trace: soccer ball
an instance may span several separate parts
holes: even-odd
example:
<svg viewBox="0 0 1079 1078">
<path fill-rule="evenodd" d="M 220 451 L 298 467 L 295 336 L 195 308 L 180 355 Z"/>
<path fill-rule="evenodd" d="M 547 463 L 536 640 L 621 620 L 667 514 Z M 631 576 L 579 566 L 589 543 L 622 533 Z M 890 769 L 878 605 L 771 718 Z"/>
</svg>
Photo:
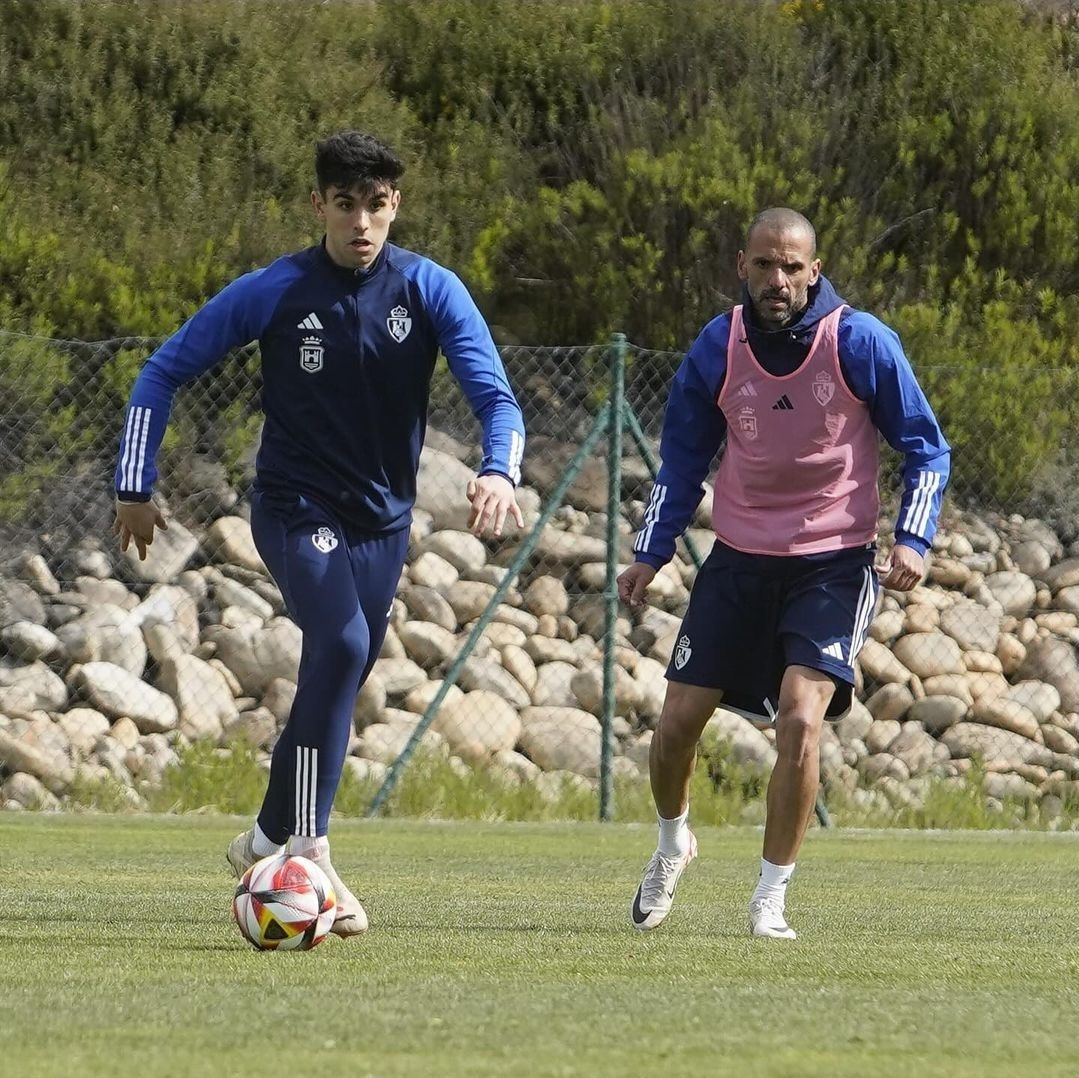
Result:
<svg viewBox="0 0 1079 1078">
<path fill-rule="evenodd" d="M 309 950 L 323 940 L 333 924 L 336 910 L 336 896 L 332 885 L 322 870 L 308 858 L 282 853 L 260 859 L 245 872 L 236 889 L 233 901 L 233 914 L 242 934 L 256 948 L 262 950 Z"/>
</svg>

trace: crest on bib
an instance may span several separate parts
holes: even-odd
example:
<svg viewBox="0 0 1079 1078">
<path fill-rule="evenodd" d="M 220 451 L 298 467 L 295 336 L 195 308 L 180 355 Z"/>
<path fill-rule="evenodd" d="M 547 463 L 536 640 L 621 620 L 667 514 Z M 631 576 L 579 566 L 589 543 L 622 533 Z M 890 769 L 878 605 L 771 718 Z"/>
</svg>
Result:
<svg viewBox="0 0 1079 1078">
<path fill-rule="evenodd" d="M 813 396 L 822 407 L 828 405 L 833 398 L 835 391 L 835 382 L 831 375 L 827 372 L 822 371 L 816 375 L 812 387 Z"/>
<path fill-rule="evenodd" d="M 747 439 L 752 440 L 756 439 L 758 435 L 758 430 L 757 419 L 754 409 L 748 407 L 744 407 L 739 411 L 738 418 L 738 422 L 739 430 L 744 434 Z"/>
</svg>

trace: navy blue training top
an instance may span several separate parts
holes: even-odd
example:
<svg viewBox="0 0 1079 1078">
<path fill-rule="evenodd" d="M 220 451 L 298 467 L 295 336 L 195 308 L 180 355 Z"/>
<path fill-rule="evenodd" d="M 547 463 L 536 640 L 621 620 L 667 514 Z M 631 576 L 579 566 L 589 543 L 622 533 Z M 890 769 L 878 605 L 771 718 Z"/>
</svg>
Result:
<svg viewBox="0 0 1079 1078">
<path fill-rule="evenodd" d="M 483 428 L 482 474 L 499 473 L 517 484 L 524 447 L 523 418 L 489 331 L 472 298 L 456 275 L 425 257 L 387 243 L 367 271 L 338 267 L 321 243 L 238 278 L 207 303 L 149 357 L 134 384 L 127 411 L 115 480 L 116 493 L 123 500 L 148 500 L 157 476 L 155 461 L 177 388 L 218 364 L 230 350 L 258 339 L 261 353 L 265 422 L 256 464 L 256 483 L 262 489 L 282 489 L 310 495 L 357 529 L 370 533 L 388 532 L 408 525 L 416 493 L 416 478 L 425 431 L 430 383 L 440 348 Z"/>
</svg>

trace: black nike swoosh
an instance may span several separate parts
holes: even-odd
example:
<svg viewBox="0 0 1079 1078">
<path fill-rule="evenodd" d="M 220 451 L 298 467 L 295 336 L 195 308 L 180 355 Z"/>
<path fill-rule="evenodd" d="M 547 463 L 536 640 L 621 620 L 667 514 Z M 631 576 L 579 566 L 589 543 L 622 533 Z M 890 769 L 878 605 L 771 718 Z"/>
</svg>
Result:
<svg viewBox="0 0 1079 1078">
<path fill-rule="evenodd" d="M 648 915 L 642 911 L 640 906 L 641 894 L 641 888 L 639 887 L 634 899 L 631 915 L 635 924 L 641 924 L 646 920 Z"/>
</svg>

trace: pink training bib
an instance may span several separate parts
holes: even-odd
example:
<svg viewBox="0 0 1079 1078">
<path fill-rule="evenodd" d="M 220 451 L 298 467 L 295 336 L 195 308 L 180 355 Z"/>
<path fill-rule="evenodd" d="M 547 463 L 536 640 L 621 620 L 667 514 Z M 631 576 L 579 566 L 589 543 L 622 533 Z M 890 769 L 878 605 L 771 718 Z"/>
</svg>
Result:
<svg viewBox="0 0 1079 1078">
<path fill-rule="evenodd" d="M 713 528 L 721 541 L 743 552 L 789 556 L 831 551 L 865 544 L 876 539 L 878 510 L 879 437 L 866 405 L 848 390 L 840 369 L 837 338 L 842 306 L 821 320 L 807 358 L 795 372 L 779 378 L 762 369 L 748 344 L 740 304 L 732 310 L 726 376 L 717 401 L 728 423 L 727 444 L 717 475 L 714 493 Z"/>
</svg>

